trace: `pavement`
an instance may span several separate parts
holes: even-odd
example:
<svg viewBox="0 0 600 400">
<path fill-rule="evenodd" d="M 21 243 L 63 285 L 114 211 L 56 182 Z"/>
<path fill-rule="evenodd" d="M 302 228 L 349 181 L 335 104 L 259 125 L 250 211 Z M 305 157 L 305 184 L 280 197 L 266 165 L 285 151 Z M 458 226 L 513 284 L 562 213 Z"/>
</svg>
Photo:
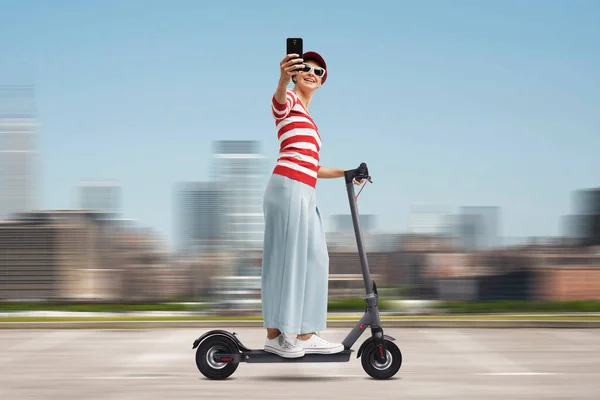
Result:
<svg viewBox="0 0 600 400">
<path fill-rule="evenodd" d="M 301 399 L 306 400 L 375 397 L 379 399 L 487 399 L 597 399 L 600 392 L 599 336 L 597 330 L 571 329 L 468 329 L 388 328 L 385 333 L 394 337 L 403 354 L 403 366 L 395 378 L 387 381 L 374 381 L 364 372 L 359 360 L 354 355 L 348 363 L 331 363 L 241 364 L 232 377 L 225 381 L 211 381 L 204 378 L 196 368 L 192 344 L 206 329 L 90 330 L 0 330 L 0 399 L 88 400 L 185 399 Z M 247 347 L 260 348 L 264 342 L 264 330 L 259 328 L 233 328 L 223 324 L 222 329 L 234 330 Z M 331 328 L 321 333 L 328 339 L 341 341 L 347 333 L 346 329 Z M 354 346 L 355 351 L 369 333 L 362 336 Z"/>
</svg>

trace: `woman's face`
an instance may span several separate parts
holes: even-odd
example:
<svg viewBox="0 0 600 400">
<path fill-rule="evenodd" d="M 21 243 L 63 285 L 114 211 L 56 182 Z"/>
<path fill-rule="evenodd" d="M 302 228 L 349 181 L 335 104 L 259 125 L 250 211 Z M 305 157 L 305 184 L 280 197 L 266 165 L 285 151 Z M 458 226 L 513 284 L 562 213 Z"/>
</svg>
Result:
<svg viewBox="0 0 600 400">
<path fill-rule="evenodd" d="M 322 78 L 324 74 L 324 70 L 319 64 L 312 60 L 308 60 L 303 63 L 308 67 L 295 75 L 295 83 L 297 87 L 303 90 L 308 91 L 313 91 L 321 86 Z"/>
</svg>

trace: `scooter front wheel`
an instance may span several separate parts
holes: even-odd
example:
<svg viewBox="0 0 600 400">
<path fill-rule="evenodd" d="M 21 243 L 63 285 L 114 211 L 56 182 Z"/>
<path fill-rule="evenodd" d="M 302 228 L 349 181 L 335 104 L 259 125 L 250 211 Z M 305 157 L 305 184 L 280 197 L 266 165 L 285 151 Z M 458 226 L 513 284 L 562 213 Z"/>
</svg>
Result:
<svg viewBox="0 0 600 400">
<path fill-rule="evenodd" d="M 400 350 L 391 340 L 384 339 L 384 348 L 386 352 L 386 360 L 384 363 L 380 363 L 377 359 L 376 354 L 377 349 L 372 341 L 366 346 L 362 354 L 361 359 L 362 366 L 365 372 L 373 378 L 382 380 L 392 378 L 399 370 L 402 363 L 402 355 Z"/>
<path fill-rule="evenodd" d="M 218 380 L 226 379 L 234 373 L 240 364 L 236 362 L 221 362 L 214 360 L 214 355 L 218 353 L 234 354 L 239 352 L 237 345 L 230 339 L 223 335 L 215 335 L 207 338 L 199 345 L 196 354 L 196 364 L 200 372 L 209 379 Z"/>
</svg>

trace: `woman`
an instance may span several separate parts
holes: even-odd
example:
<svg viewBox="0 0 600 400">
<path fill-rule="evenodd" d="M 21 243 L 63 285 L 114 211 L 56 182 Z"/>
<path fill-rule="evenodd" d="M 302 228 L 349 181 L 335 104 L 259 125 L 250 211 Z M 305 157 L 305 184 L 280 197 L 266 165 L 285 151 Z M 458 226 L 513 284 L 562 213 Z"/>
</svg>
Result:
<svg viewBox="0 0 600 400">
<path fill-rule="evenodd" d="M 322 219 L 316 204 L 315 190 L 317 179 L 340 178 L 344 176 L 344 170 L 318 166 L 321 141 L 318 129 L 307 110 L 315 92 L 327 79 L 326 62 L 317 52 L 307 52 L 302 55 L 294 54 L 287 55 L 280 63 L 281 74 L 277 88 L 272 99 L 272 111 L 277 129 L 280 146 L 279 157 L 265 192 L 263 205 L 264 209 L 265 229 L 262 270 L 262 311 L 267 335 L 264 350 L 289 358 L 300 357 L 308 353 L 332 354 L 345 350 L 341 343 L 330 343 L 315 333 L 326 328 L 328 293 L 329 258 L 327 250 Z M 297 335 L 295 344 L 288 340 L 284 333 L 293 333 Z M 295 85 L 293 90 L 288 88 L 290 78 Z"/>
</svg>

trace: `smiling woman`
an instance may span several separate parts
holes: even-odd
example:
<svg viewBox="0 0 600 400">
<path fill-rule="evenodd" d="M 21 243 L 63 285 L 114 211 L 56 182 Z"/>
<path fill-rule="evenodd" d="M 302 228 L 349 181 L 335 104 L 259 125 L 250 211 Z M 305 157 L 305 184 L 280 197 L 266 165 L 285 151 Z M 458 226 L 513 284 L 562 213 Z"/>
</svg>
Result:
<svg viewBox="0 0 600 400">
<path fill-rule="evenodd" d="M 326 328 L 327 316 L 329 261 L 322 218 L 316 203 L 315 189 L 318 178 L 340 178 L 344 176 L 344 169 L 326 168 L 319 165 L 319 152 L 321 148 L 321 137 L 316 124 L 308 112 L 309 106 L 315 92 L 327 79 L 327 66 L 322 56 L 315 52 L 307 52 L 302 55 L 288 54 L 280 63 L 281 73 L 278 86 L 272 99 L 272 112 L 277 130 L 280 147 L 279 156 L 266 190 L 263 203 L 265 223 L 265 230 L 262 263 L 262 312 L 267 335 L 264 350 L 284 357 L 293 358 L 312 353 L 331 354 L 343 351 L 345 347 L 340 343 L 331 343 L 320 337 L 317 332 Z M 288 340 L 284 333 L 298 334 L 294 344 Z M 294 89 L 287 88 L 291 78 L 295 85 Z"/>
</svg>

